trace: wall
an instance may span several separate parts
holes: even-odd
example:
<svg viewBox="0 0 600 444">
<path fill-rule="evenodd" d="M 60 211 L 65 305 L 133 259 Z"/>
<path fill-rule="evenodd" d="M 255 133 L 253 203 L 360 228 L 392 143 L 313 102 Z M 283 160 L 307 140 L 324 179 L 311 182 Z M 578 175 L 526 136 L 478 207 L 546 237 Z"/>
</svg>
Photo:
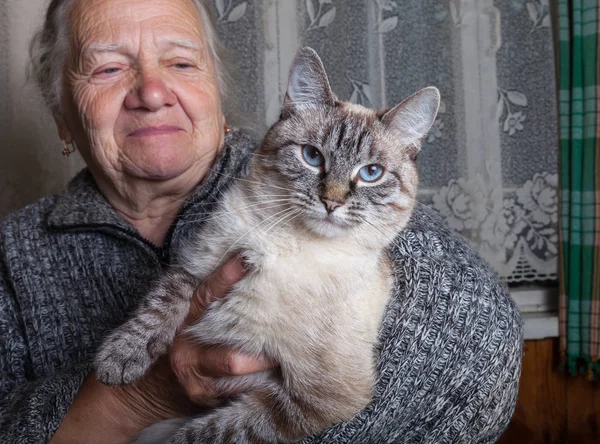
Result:
<svg viewBox="0 0 600 444">
<path fill-rule="evenodd" d="M 1 0 L 0 5 L 0 220 L 5 215 L 45 195 L 52 194 L 62 189 L 65 183 L 84 165 L 78 153 L 67 159 L 61 156 L 62 144 L 58 136 L 51 114 L 45 108 L 39 93 L 33 85 L 27 82 L 25 74 L 28 62 L 28 46 L 36 27 L 43 22 L 42 17 L 47 1 Z"/>
<path fill-rule="evenodd" d="M 546 339 L 537 341 L 526 341 L 524 360 L 517 407 L 510 425 L 498 444 L 588 444 L 600 442 L 600 384 L 588 381 L 586 376 L 571 377 L 559 370 L 559 358 L 558 339 Z"/>
</svg>

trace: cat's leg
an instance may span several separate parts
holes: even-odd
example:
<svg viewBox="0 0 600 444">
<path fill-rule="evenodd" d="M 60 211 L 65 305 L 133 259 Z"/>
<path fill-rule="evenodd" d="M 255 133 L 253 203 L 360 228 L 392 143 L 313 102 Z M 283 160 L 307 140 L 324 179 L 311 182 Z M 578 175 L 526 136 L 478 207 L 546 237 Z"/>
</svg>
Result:
<svg viewBox="0 0 600 444">
<path fill-rule="evenodd" d="M 146 428 L 136 436 L 133 442 L 136 444 L 164 444 L 170 442 L 177 432 L 185 426 L 198 418 L 178 418 L 158 422 Z M 225 393 L 229 392 L 234 393 L 247 392 L 264 386 L 267 380 L 274 377 L 274 371 L 267 371 L 248 375 L 232 377 L 223 377 L 215 380 L 216 385 L 215 390 L 220 393 Z"/>
<path fill-rule="evenodd" d="M 175 418 L 173 419 L 167 420 L 156 423 L 146 428 L 136 436 L 137 437 L 133 440 L 133 444 L 163 444 L 168 443 L 171 438 L 191 419 L 187 418 Z"/>
<path fill-rule="evenodd" d="M 347 396 L 343 395 L 343 391 L 349 391 L 347 387 L 330 385 L 324 392 L 318 392 L 319 383 L 312 386 L 304 393 L 291 392 L 285 389 L 284 384 L 273 382 L 243 396 L 229 405 L 203 416 L 191 419 L 184 424 L 168 442 L 172 444 L 252 444 L 291 443 L 317 433 L 338 422 L 349 419 L 370 402 L 371 396 L 370 388 L 366 393 L 356 393 L 354 388 Z M 363 381 L 370 385 L 370 381 Z"/>
<path fill-rule="evenodd" d="M 121 384 L 127 384 L 141 377 L 158 357 L 166 352 L 167 348 L 172 342 L 176 332 L 183 322 L 188 312 L 191 298 L 194 292 L 200 283 L 199 279 L 180 269 L 172 269 L 160 279 L 145 297 L 133 316 L 120 327 L 110 333 L 103 343 L 95 359 L 95 365 L 97 376 L 103 383 L 114 385 Z"/>
<path fill-rule="evenodd" d="M 238 400 L 227 406 L 218 409 L 206 415 L 190 419 L 174 433 L 168 443 L 173 444 L 230 444 L 234 443 L 249 444 L 290 443 L 305 435 L 309 435 L 312 430 L 305 427 L 303 415 L 295 404 L 278 388 L 273 388 L 270 394 L 268 390 L 242 395 Z M 153 436 L 152 429 L 158 431 L 161 427 L 159 422 L 149 428 L 145 436 Z M 297 417 L 292 421 L 287 419 Z"/>
</svg>

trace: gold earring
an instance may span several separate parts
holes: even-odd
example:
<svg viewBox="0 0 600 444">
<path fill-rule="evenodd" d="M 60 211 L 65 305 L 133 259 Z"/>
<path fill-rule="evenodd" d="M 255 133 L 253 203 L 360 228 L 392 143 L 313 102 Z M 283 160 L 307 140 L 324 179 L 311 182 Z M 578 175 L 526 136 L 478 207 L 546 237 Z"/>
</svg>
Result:
<svg viewBox="0 0 600 444">
<path fill-rule="evenodd" d="M 224 133 L 227 134 L 231 132 L 231 128 L 226 124 L 228 123 L 224 123 Z"/>
<path fill-rule="evenodd" d="M 63 139 L 63 145 L 64 147 L 62 153 L 63 156 L 67 157 L 74 152 L 75 152 L 76 148 L 76 146 L 74 142 L 72 142 L 69 144 L 67 144 Z M 68 145 L 70 145 L 72 146 L 70 149 Z"/>
</svg>

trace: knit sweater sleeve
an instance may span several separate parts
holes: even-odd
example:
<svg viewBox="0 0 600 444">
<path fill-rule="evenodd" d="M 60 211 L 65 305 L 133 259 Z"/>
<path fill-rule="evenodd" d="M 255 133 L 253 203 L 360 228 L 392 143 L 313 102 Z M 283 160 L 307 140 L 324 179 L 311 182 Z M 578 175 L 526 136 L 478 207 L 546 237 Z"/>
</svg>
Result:
<svg viewBox="0 0 600 444">
<path fill-rule="evenodd" d="M 50 440 L 70 406 L 85 376 L 91 371 L 87 364 L 76 366 L 65 371 L 43 378 L 35 378 L 33 371 L 23 324 L 16 296 L 8 278 L 3 248 L 0 243 L 0 442 L 8 444 L 17 443 L 42 443 Z"/>
</svg>

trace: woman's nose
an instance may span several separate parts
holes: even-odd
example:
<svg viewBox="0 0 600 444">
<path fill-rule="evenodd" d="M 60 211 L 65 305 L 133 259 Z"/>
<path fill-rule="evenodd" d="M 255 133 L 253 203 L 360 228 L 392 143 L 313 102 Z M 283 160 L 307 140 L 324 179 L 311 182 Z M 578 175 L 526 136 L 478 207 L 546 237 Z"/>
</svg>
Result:
<svg viewBox="0 0 600 444">
<path fill-rule="evenodd" d="M 159 73 L 145 71 L 140 73 L 138 81 L 135 86 L 127 95 L 125 99 L 125 106 L 130 109 L 137 109 L 142 108 L 151 111 L 156 111 L 165 106 L 171 106 L 177 104 L 177 97 L 167 85 L 164 80 L 160 77 Z"/>
</svg>

